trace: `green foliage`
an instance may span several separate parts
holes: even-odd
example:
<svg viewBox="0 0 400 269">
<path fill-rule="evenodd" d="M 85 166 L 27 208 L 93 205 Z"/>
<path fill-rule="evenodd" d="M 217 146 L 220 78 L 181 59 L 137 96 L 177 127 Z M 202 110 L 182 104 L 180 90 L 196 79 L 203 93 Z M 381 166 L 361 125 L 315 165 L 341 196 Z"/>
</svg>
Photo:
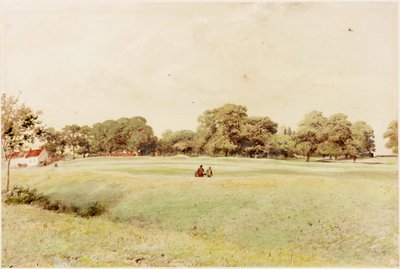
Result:
<svg viewBox="0 0 400 269">
<path fill-rule="evenodd" d="M 17 151 L 22 151 L 26 145 L 34 143 L 37 139 L 41 139 L 44 134 L 43 126 L 41 126 L 41 122 L 39 119 L 40 111 L 36 112 L 24 104 L 20 104 L 18 98 L 2 94 L 1 101 L 1 126 L 2 132 L 1 136 L 3 156 L 2 156 L 7 162 L 7 171 L 6 190 L 9 190 L 9 168 L 12 154 Z"/>
<path fill-rule="evenodd" d="M 320 131 L 323 139 L 317 146 L 318 152 L 322 155 L 327 155 L 336 157 L 342 155 L 349 153 L 353 154 L 357 153 L 350 149 L 351 144 L 348 144 L 352 138 L 351 126 L 351 122 L 347 120 L 347 116 L 339 113 L 340 114 L 333 114 L 325 123 Z"/>
<path fill-rule="evenodd" d="M 201 136 L 197 140 L 202 142 L 199 146 L 200 151 L 205 151 L 205 153 L 212 155 L 231 155 L 240 148 L 241 129 L 247 115 L 247 108 L 241 105 L 227 104 L 223 106 L 215 109 L 205 111 L 198 119 L 199 123 L 198 131 Z"/>
<path fill-rule="evenodd" d="M 259 156 L 269 152 L 275 148 L 274 145 L 273 136 L 271 136 L 277 132 L 277 123 L 273 122 L 269 117 L 250 117 L 246 118 L 242 127 L 241 137 L 240 141 L 241 145 L 247 156 L 252 157 L 255 155 Z"/>
<path fill-rule="evenodd" d="M 291 131 L 287 133 L 285 128 L 285 132 L 281 134 L 277 134 L 273 136 L 273 142 L 274 148 L 278 155 L 282 155 L 284 158 L 293 157 L 296 149 L 295 146 L 295 142 L 292 135 Z"/>
<path fill-rule="evenodd" d="M 24 104 L 19 104 L 19 99 L 14 97 L 10 97 L 3 93 L 1 100 L 1 108 L 2 146 L 4 153 L 8 155 L 15 151 L 22 150 L 27 143 L 34 143 L 37 138 L 41 138 L 43 134 L 43 128 L 40 124 L 42 122 L 38 119 L 41 112 L 35 112 Z"/>
<path fill-rule="evenodd" d="M 77 215 L 88 218 L 88 217 L 92 217 L 100 215 L 104 213 L 105 211 L 105 207 L 100 204 L 99 202 L 95 202 L 87 207 L 87 208 L 80 210 L 78 210 Z"/>
<path fill-rule="evenodd" d="M 356 121 L 351 127 L 351 131 L 353 136 L 351 145 L 355 148 L 356 153 L 363 156 L 364 155 L 370 155 L 375 151 L 374 132 L 371 126 L 367 125 L 366 122 L 362 121 Z"/>
<path fill-rule="evenodd" d="M 205 111 L 198 119 L 200 123 L 195 136 L 196 147 L 198 152 L 203 152 L 209 155 L 216 156 L 230 156 L 238 154 L 251 157 L 263 155 L 272 150 L 272 135 L 277 132 L 277 124 L 267 117 L 247 117 L 247 108 L 243 106 L 232 104 L 227 104 L 223 106 L 215 109 Z"/>
<path fill-rule="evenodd" d="M 3 201 L 7 204 L 23 204 L 44 203 L 48 200 L 46 197 L 42 195 L 37 193 L 36 189 L 32 189 L 16 186 L 14 186 L 10 191 L 3 194 Z"/>
<path fill-rule="evenodd" d="M 158 142 L 158 150 L 161 155 L 170 155 L 178 153 L 179 154 L 193 154 L 195 149 L 195 132 L 188 130 L 183 130 L 175 132 L 171 131 L 172 130 L 168 130 L 163 133 L 161 138 Z"/>
<path fill-rule="evenodd" d="M 306 161 L 309 161 L 310 156 L 316 152 L 320 143 L 322 143 L 325 139 L 323 131 L 326 126 L 328 119 L 323 116 L 322 112 L 314 111 L 305 115 L 304 119 L 300 123 L 295 137 L 296 141 L 296 151 L 300 154 L 307 157 Z"/>
<path fill-rule="evenodd" d="M 386 132 L 384 134 L 384 138 L 388 138 L 389 139 L 387 143 L 386 142 L 386 147 L 392 149 L 393 153 L 398 154 L 398 122 L 397 120 L 393 120 L 389 125 Z"/>
<path fill-rule="evenodd" d="M 121 118 L 117 120 L 109 120 L 99 123 L 94 124 L 92 130 L 89 142 L 91 146 L 91 152 L 96 153 L 130 152 L 138 152 L 145 155 L 155 151 L 157 139 L 154 135 L 153 130 L 147 123 L 143 117 L 135 117 L 131 118 Z"/>
<path fill-rule="evenodd" d="M 325 118 L 321 112 L 313 111 L 305 116 L 304 120 L 300 123 L 297 131 L 294 136 L 296 144 L 296 153 L 307 157 L 306 158 L 307 162 L 311 156 L 316 154 L 320 155 L 333 157 L 344 156 L 346 157 L 359 155 L 363 156 L 370 155 L 375 151 L 374 137 L 374 133 L 372 128 L 364 122 L 360 121 L 356 122 L 353 124 L 348 120 L 346 115 L 340 113 L 331 115 L 329 118 Z"/>
<path fill-rule="evenodd" d="M 89 127 L 90 126 L 85 125 L 81 127 L 80 126 L 78 137 L 78 146 L 77 153 L 82 155 L 84 157 L 91 152 L 91 149 L 89 140 L 91 139 L 92 135 L 91 131 L 93 130 Z"/>
<path fill-rule="evenodd" d="M 65 151 L 67 144 L 65 137 L 63 133 L 59 131 L 57 131 L 53 128 L 46 128 L 44 132 L 44 140 L 47 142 L 44 146 L 49 155 L 52 156 L 63 155 Z"/>
<path fill-rule="evenodd" d="M 72 204 L 67 204 L 60 201 L 52 201 L 46 196 L 42 194 L 37 193 L 37 189 L 31 189 L 28 187 L 14 186 L 10 191 L 3 194 L 3 202 L 6 204 L 24 204 L 37 206 L 43 209 L 52 211 L 56 211 L 60 213 L 74 213 L 81 217 L 86 217 L 86 218 L 100 215 L 105 212 L 105 207 L 98 202 L 91 202 L 88 206 L 80 208 Z"/>
<path fill-rule="evenodd" d="M 75 157 L 75 153 L 76 149 L 79 145 L 80 140 L 79 135 L 79 133 L 81 129 L 81 127 L 75 124 L 73 125 L 68 125 L 64 127 L 62 131 L 63 131 L 64 134 L 67 147 L 71 148 L 72 150 L 73 156 L 73 160 Z"/>
<path fill-rule="evenodd" d="M 72 150 L 73 154 L 78 153 L 84 157 L 88 154 L 107 153 L 137 153 L 141 155 L 147 155 L 156 152 L 161 155 L 172 155 L 176 154 L 222 156 L 271 157 L 287 158 L 292 157 L 296 154 L 304 156 L 308 162 L 311 156 L 328 156 L 333 157 L 346 156 L 370 156 L 375 150 L 373 129 L 363 121 L 352 123 L 348 120 L 346 115 L 340 113 L 334 114 L 327 118 L 321 112 L 313 111 L 305 115 L 295 132 L 289 127 L 281 126 L 278 133 L 278 125 L 268 117 L 247 116 L 247 107 L 234 104 L 226 104 L 218 108 L 207 110 L 198 117 L 199 124 L 196 132 L 188 130 L 173 131 L 168 130 L 163 133 L 160 139 L 155 136 L 152 128 L 143 117 L 121 118 L 117 120 L 107 120 L 101 123 L 95 123 L 93 127 L 72 125 L 64 127 L 62 134 L 51 128 L 46 130 L 47 142 L 46 147 L 51 155 L 64 151 L 65 144 Z"/>
</svg>

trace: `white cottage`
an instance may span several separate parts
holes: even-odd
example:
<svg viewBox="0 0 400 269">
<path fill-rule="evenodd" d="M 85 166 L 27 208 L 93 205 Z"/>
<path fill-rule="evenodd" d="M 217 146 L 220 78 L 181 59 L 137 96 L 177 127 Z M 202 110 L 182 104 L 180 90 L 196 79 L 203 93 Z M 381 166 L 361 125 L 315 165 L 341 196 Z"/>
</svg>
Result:
<svg viewBox="0 0 400 269">
<path fill-rule="evenodd" d="M 47 151 L 42 147 L 42 148 L 34 150 L 29 150 L 25 157 L 25 164 L 29 167 L 34 166 L 38 166 L 49 162 L 49 159 Z"/>
<path fill-rule="evenodd" d="M 10 167 L 18 167 L 18 165 L 23 166 L 26 164 L 25 154 L 22 152 L 14 152 L 11 157 L 10 163 Z"/>
<path fill-rule="evenodd" d="M 47 151 L 42 147 L 34 150 L 30 149 L 26 154 L 23 152 L 14 152 L 12 155 L 10 163 L 10 167 L 29 167 L 42 165 L 46 163 L 49 163 L 49 157 Z"/>
</svg>

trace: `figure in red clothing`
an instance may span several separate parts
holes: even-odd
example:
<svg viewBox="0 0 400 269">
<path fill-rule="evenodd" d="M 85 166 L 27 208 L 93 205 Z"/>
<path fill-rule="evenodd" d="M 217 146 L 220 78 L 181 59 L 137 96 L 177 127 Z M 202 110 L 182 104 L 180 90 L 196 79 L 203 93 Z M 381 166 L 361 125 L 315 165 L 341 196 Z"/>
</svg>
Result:
<svg viewBox="0 0 400 269">
<path fill-rule="evenodd" d="M 203 177 L 204 175 L 204 170 L 202 165 L 200 165 L 200 166 L 197 170 L 196 176 L 199 177 Z"/>
</svg>

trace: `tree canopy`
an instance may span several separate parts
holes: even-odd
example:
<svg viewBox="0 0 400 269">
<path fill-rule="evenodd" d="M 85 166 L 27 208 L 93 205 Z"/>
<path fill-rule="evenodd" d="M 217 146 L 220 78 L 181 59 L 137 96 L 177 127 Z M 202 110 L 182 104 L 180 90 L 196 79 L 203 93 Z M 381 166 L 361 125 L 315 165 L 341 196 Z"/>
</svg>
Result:
<svg viewBox="0 0 400 269">
<path fill-rule="evenodd" d="M 390 149 L 392 149 L 393 153 L 398 154 L 398 122 L 397 120 L 393 120 L 389 125 L 385 133 L 384 134 L 384 138 L 387 138 L 388 140 L 386 144 L 386 147 Z"/>
<path fill-rule="evenodd" d="M 18 97 L 8 96 L 4 93 L 1 98 L 1 125 L 2 133 L 1 137 L 2 143 L 3 157 L 7 162 L 7 175 L 6 190 L 9 191 L 9 184 L 10 162 L 14 152 L 21 151 L 29 144 L 33 144 L 35 140 L 42 137 L 44 133 L 44 130 L 39 119 L 41 112 L 32 110 L 31 108 L 20 102 Z"/>
<path fill-rule="evenodd" d="M 309 162 L 311 156 L 328 156 L 332 158 L 356 156 L 365 156 L 372 155 L 375 150 L 374 133 L 373 128 L 363 121 L 350 122 L 345 114 L 339 113 L 325 117 L 322 112 L 314 111 L 306 114 L 295 129 L 283 126 L 278 128 L 278 124 L 266 116 L 248 116 L 246 106 L 234 104 L 226 104 L 220 107 L 204 111 L 198 118 L 198 126 L 196 131 L 186 130 L 166 130 L 159 139 L 154 134 L 153 129 L 142 116 L 129 117 L 123 117 L 116 120 L 111 119 L 88 126 L 68 125 L 58 131 L 53 128 L 47 128 L 43 134 L 46 141 L 45 147 L 51 156 L 64 155 L 66 151 L 72 152 L 73 159 L 78 154 L 84 157 L 97 154 L 126 153 L 136 153 L 142 155 L 156 154 L 165 155 L 183 154 L 194 155 L 258 157 L 282 157 L 287 158 L 301 155 Z M 10 115 L 3 118 L 3 147 L 7 147 L 10 152 L 17 150 L 20 141 L 28 142 L 39 135 L 43 130 L 39 127 L 38 114 L 23 105 L 16 109 L 17 99 L 9 98 L 7 102 L 2 100 L 3 112 Z M 384 136 L 389 139 L 387 146 L 391 148 L 397 153 L 397 121 L 393 121 Z"/>
</svg>

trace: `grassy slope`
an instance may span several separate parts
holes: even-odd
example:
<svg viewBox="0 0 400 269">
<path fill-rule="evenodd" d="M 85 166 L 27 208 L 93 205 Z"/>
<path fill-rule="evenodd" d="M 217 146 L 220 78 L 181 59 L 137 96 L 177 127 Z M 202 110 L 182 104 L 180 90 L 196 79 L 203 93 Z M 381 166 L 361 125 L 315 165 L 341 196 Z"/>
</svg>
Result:
<svg viewBox="0 0 400 269">
<path fill-rule="evenodd" d="M 395 265 L 398 260 L 398 206 L 397 167 L 394 159 L 377 158 L 361 163 L 308 163 L 297 161 L 254 160 L 234 158 L 176 158 L 98 158 L 61 163 L 60 167 L 29 168 L 12 171 L 14 184 L 31 186 L 55 199 L 82 205 L 99 200 L 109 209 L 105 215 L 91 220 L 82 219 L 23 206 L 3 207 L 3 264 L 18 266 L 38 264 L 42 266 L 62 264 L 79 266 L 146 265 L 160 266 L 173 265 L 193 266 L 312 265 Z M 194 170 L 201 162 L 205 167 L 212 166 L 215 174 L 213 178 L 200 180 L 193 177 Z M 146 257 L 143 261 L 136 263 L 135 258 Z M 367 162 L 383 162 L 380 164 L 372 164 Z M 36 228 L 25 230 L 27 226 Z"/>
</svg>

